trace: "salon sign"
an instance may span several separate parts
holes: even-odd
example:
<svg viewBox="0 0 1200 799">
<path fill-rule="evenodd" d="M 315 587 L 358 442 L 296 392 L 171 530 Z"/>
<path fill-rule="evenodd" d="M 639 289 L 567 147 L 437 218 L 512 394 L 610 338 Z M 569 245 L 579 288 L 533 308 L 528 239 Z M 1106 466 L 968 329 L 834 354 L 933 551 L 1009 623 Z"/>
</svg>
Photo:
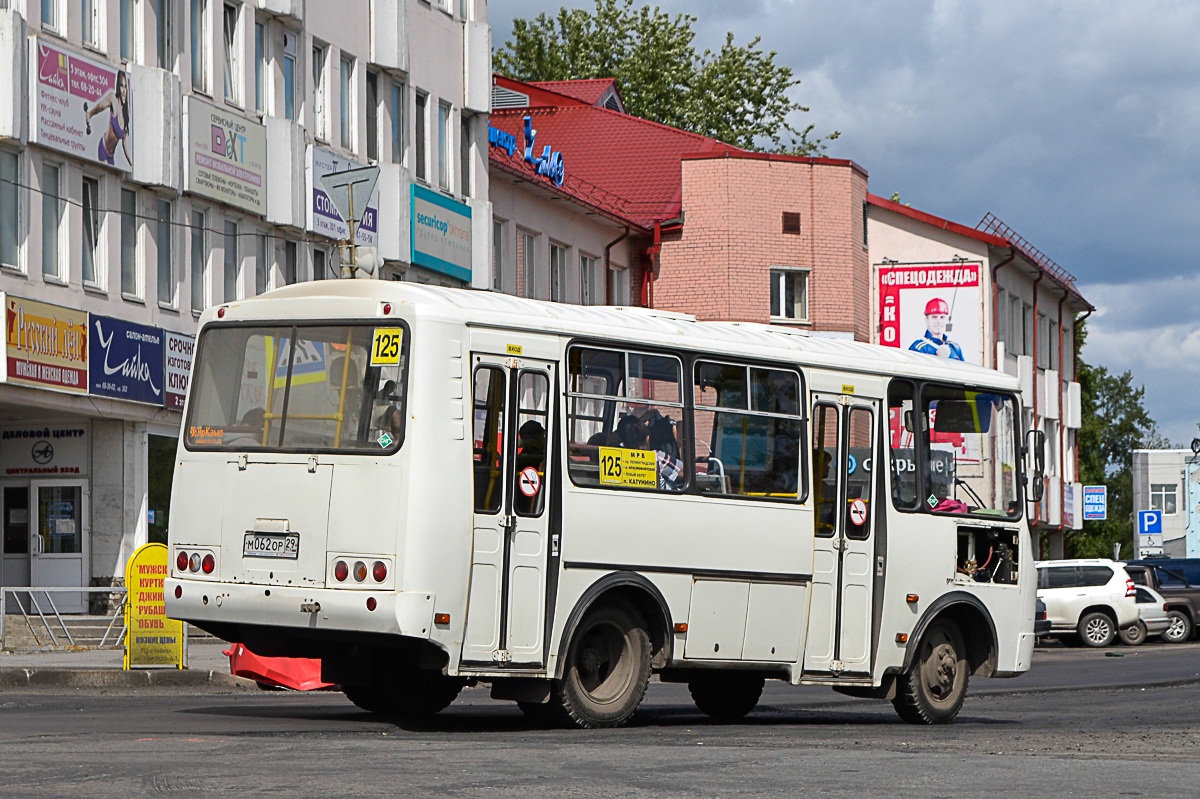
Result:
<svg viewBox="0 0 1200 799">
<path fill-rule="evenodd" d="M 3 368 L 0 372 L 0 381 L 15 384 L 85 395 L 88 390 L 88 316 L 85 312 L 0 293 L 4 304 L 6 348 Z"/>
</svg>

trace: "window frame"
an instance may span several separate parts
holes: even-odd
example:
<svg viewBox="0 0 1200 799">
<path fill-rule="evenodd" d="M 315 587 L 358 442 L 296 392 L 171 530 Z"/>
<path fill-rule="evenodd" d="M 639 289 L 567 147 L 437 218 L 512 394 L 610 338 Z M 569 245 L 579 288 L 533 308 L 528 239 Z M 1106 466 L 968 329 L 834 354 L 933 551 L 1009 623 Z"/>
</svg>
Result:
<svg viewBox="0 0 1200 799">
<path fill-rule="evenodd" d="M 0 171 L 0 203 L 0 229 L 12 238 L 8 242 L 11 247 L 13 259 L 11 263 L 4 259 L 4 247 L 0 245 L 0 269 L 6 272 L 26 274 L 25 251 L 25 238 L 22 234 L 27 212 L 26 192 L 22 190 L 22 171 L 25 161 L 21 151 L 0 147 L 0 158 L 11 159 L 12 173 L 11 179 L 5 179 Z"/>
<path fill-rule="evenodd" d="M 1173 516 L 1178 515 L 1179 497 L 1178 484 L 1172 483 L 1149 483 L 1149 495 L 1150 509 L 1161 512 L 1165 516 Z"/>
<path fill-rule="evenodd" d="M 208 306 L 207 278 L 209 258 L 207 228 L 207 213 L 205 209 L 193 207 L 190 213 L 189 250 L 190 304 L 193 315 L 199 316 Z"/>
<path fill-rule="evenodd" d="M 55 34 L 61 37 L 65 37 L 65 10 L 63 6 L 63 0 L 41 0 L 39 21 L 42 31 Z M 49 21 L 47 21 L 47 10 L 51 12 Z"/>
<path fill-rule="evenodd" d="M 341 50 L 339 57 L 339 143 L 342 148 L 351 152 L 356 152 L 357 126 L 357 87 L 356 80 L 357 58 Z"/>
<path fill-rule="evenodd" d="M 454 173 L 451 155 L 453 135 L 451 121 L 453 114 L 453 106 L 445 100 L 438 100 L 438 187 L 446 192 L 451 192 L 453 188 Z"/>
<path fill-rule="evenodd" d="M 103 53 L 106 52 L 106 10 L 107 2 L 103 0 L 81 0 L 81 40 L 84 48 Z M 90 39 L 89 36 L 89 16 L 90 18 Z"/>
<path fill-rule="evenodd" d="M 283 29 L 282 34 L 282 63 L 281 67 L 282 79 L 283 106 L 280 110 L 284 118 L 293 122 L 297 120 L 296 95 L 296 76 L 299 72 L 299 34 L 293 30 Z"/>
<path fill-rule="evenodd" d="M 579 268 L 580 304 L 585 306 L 604 305 L 603 296 L 596 296 L 603 293 L 596 291 L 600 272 L 600 258 L 580 252 L 579 257 Z"/>
<path fill-rule="evenodd" d="M 254 63 L 255 111 L 261 116 L 266 114 L 268 103 L 268 82 L 270 74 L 270 59 L 269 30 L 267 21 L 257 18 L 254 19 L 253 38 L 255 51 L 254 56 Z"/>
<path fill-rule="evenodd" d="M 570 285 L 569 277 L 570 253 L 570 247 L 550 239 L 550 302 L 569 303 L 568 292 Z"/>
<path fill-rule="evenodd" d="M 64 162 L 43 158 L 41 164 L 41 179 L 39 187 L 42 197 L 42 276 L 44 281 L 59 284 L 66 284 L 68 279 L 66 272 L 67 244 L 64 232 L 67 221 L 67 198 L 63 189 L 67 170 L 67 166 Z M 49 169 L 54 169 L 53 192 L 47 187 Z M 53 232 L 51 233 L 47 217 L 48 211 L 53 213 Z M 53 243 L 53 248 L 47 248 L 47 243 Z"/>
<path fill-rule="evenodd" d="M 392 163 L 403 165 L 406 160 L 406 132 L 405 121 L 406 99 L 406 85 L 404 81 L 398 78 L 392 78 L 389 96 L 389 103 L 391 139 L 391 151 Z"/>
<path fill-rule="evenodd" d="M 175 223 L 174 225 L 175 203 L 169 199 L 160 195 L 155 197 L 155 237 L 157 292 L 159 307 L 173 309 L 178 308 L 178 285 L 174 241 Z"/>
<path fill-rule="evenodd" d="M 103 198 L 104 186 L 103 176 L 85 171 L 81 176 L 81 189 L 80 202 L 81 224 L 80 247 L 81 252 L 80 269 L 81 282 L 85 288 L 103 291 L 105 287 L 104 255 L 106 249 L 104 245 L 106 216 L 103 212 L 104 204 Z M 89 193 L 92 226 L 90 248 L 88 239 L 89 205 Z M 92 277 L 88 279 L 86 266 L 90 251 Z"/>
<path fill-rule="evenodd" d="M 414 100 L 414 162 L 413 166 L 415 179 L 425 184 L 429 184 L 429 148 L 428 144 L 429 106 L 430 94 L 416 89 Z"/>
<path fill-rule="evenodd" d="M 122 186 L 119 193 L 121 229 L 120 242 L 120 286 L 122 298 L 128 300 L 141 302 L 144 291 L 143 287 L 141 253 L 142 249 L 140 245 L 139 194 L 136 188 Z M 131 208 L 126 207 L 127 200 L 131 203 Z"/>
<path fill-rule="evenodd" d="M 377 70 L 367 69 L 365 79 L 365 154 L 368 161 L 379 162 L 379 132 L 379 107 L 380 103 L 379 94 L 379 86 L 380 74 Z"/>
<path fill-rule="evenodd" d="M 795 324 L 811 324 L 811 305 L 809 300 L 810 268 L 789 266 L 774 265 L 770 267 L 771 293 L 770 321 L 774 323 Z M 793 311 L 795 305 L 803 305 L 803 314 L 793 316 L 786 313 L 785 302 L 787 283 L 798 278 L 802 278 L 803 286 L 803 299 L 798 303 L 793 303 Z M 778 299 L 780 313 L 776 313 L 775 299 Z M 793 297 L 801 293 L 793 285 Z"/>
<path fill-rule="evenodd" d="M 189 17 L 191 57 L 191 83 L 193 91 L 211 97 L 211 55 L 210 10 L 208 0 L 190 0 L 190 12 Z"/>
<path fill-rule="evenodd" d="M 239 250 L 240 220 L 225 218 L 222 229 L 222 302 L 227 303 L 242 299 L 241 280 L 241 267 Z"/>
<path fill-rule="evenodd" d="M 328 143 L 330 139 L 328 65 L 330 46 L 314 38 L 310 49 L 311 65 L 311 72 L 313 83 L 313 134 L 314 138 L 324 143 Z"/>
<path fill-rule="evenodd" d="M 244 44 L 243 25 L 245 6 L 240 0 L 222 0 L 222 39 L 224 58 L 224 83 L 223 92 L 225 102 L 239 108 L 244 108 L 244 88 L 245 84 L 244 63 Z"/>
<path fill-rule="evenodd" d="M 469 198 L 473 196 L 473 156 L 474 142 L 473 129 L 474 115 L 464 112 L 459 113 L 459 181 L 460 193 L 463 198 Z"/>
</svg>

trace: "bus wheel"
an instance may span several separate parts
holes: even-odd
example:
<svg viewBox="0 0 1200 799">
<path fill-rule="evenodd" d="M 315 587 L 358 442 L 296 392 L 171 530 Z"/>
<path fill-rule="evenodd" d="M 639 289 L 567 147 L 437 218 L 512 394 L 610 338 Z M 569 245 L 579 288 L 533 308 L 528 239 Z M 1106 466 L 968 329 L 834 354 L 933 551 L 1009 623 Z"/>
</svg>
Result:
<svg viewBox="0 0 1200 799">
<path fill-rule="evenodd" d="M 700 711 L 717 721 L 734 721 L 745 716 L 755 708 L 760 698 L 765 682 L 764 678 L 735 672 L 716 672 L 699 677 L 689 682 L 688 686 L 693 700 Z"/>
<path fill-rule="evenodd" d="M 917 724 L 936 724 L 949 722 L 957 715 L 965 699 L 969 677 L 965 646 L 959 629 L 951 623 L 939 621 L 932 624 L 922 636 L 912 667 L 898 679 L 898 693 L 892 701 L 896 711 L 904 721 Z"/>
<path fill-rule="evenodd" d="M 367 686 L 348 686 L 343 689 L 347 698 L 357 706 L 370 712 L 397 718 L 420 718 L 434 715 L 449 706 L 459 694 L 465 683 L 462 679 L 419 672 L 405 672 L 398 675 L 390 682 L 382 684 L 377 682 Z"/>
<path fill-rule="evenodd" d="M 645 695 L 651 671 L 651 645 L 644 621 L 638 613 L 625 605 L 606 605 L 589 612 L 576 631 L 569 649 L 563 678 L 555 683 L 553 701 L 559 705 L 575 725 L 584 728 L 616 727 L 625 724 L 633 715 Z"/>
</svg>

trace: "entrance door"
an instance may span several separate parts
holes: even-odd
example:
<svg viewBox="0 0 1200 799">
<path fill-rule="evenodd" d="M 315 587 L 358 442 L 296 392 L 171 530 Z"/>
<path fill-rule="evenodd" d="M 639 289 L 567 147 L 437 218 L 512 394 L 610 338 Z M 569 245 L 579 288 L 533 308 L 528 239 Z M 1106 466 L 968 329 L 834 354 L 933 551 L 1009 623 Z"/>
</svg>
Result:
<svg viewBox="0 0 1200 799">
<path fill-rule="evenodd" d="M 555 378 L 551 362 L 476 353 L 473 357 L 474 483 L 474 545 L 463 661 L 532 668 L 545 665 L 544 640 L 548 539 L 548 485 L 553 464 L 547 455 L 553 434 L 549 405 Z"/>
<path fill-rule="evenodd" d="M 23 481 L 19 484 L 0 484 L 0 527 L 2 531 L 0 538 L 0 587 L 29 586 L 31 582 L 30 561 L 31 530 L 30 519 L 30 492 L 28 483 Z M 26 608 L 28 599 L 26 594 L 19 594 L 16 599 Z M 13 601 L 13 595 L 8 595 L 7 601 Z"/>
<path fill-rule="evenodd" d="M 86 483 L 79 481 L 33 481 L 30 485 L 32 504 L 30 519 L 30 585 L 41 587 L 69 586 L 76 587 L 87 586 L 86 545 L 88 538 L 88 500 Z M 50 595 L 59 611 L 65 613 L 83 613 L 87 610 L 86 593 L 55 592 Z M 38 602 L 44 601 L 44 595 L 38 595 Z"/>
<path fill-rule="evenodd" d="M 817 518 L 814 548 L 812 598 L 805 656 L 805 672 L 864 675 L 870 672 L 873 607 L 872 595 L 874 572 L 874 480 L 877 449 L 876 438 L 877 403 L 846 395 L 814 395 L 813 419 L 812 490 Z"/>
</svg>

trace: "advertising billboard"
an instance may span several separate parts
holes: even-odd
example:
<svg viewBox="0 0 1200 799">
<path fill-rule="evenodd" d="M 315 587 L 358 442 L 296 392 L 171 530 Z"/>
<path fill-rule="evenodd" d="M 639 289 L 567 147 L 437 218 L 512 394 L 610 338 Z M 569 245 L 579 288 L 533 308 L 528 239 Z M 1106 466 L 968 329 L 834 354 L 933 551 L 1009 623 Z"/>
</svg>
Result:
<svg viewBox="0 0 1200 799">
<path fill-rule="evenodd" d="M 92 338 L 89 361 L 89 390 L 91 394 L 158 405 L 164 405 L 164 365 L 163 332 L 160 328 L 141 325 L 113 318 L 92 314 L 90 318 L 90 331 Z"/>
<path fill-rule="evenodd" d="M 5 311 L 6 353 L 3 379 L 10 383 L 83 394 L 88 391 L 88 317 L 86 312 L 1 294 Z"/>
<path fill-rule="evenodd" d="M 188 95 L 185 106 L 185 127 L 187 138 L 185 160 L 185 190 L 259 214 L 265 213 L 266 142 L 265 126 Z"/>
<path fill-rule="evenodd" d="M 949 359 L 979 364 L 983 362 L 981 263 L 964 263 L 892 266 L 879 266 L 880 343 L 885 346 L 907 349 Z"/>
<path fill-rule="evenodd" d="M 472 227 L 470 207 L 413 183 L 411 201 L 412 263 L 441 272 L 463 281 L 470 282 L 472 263 Z"/>
</svg>

